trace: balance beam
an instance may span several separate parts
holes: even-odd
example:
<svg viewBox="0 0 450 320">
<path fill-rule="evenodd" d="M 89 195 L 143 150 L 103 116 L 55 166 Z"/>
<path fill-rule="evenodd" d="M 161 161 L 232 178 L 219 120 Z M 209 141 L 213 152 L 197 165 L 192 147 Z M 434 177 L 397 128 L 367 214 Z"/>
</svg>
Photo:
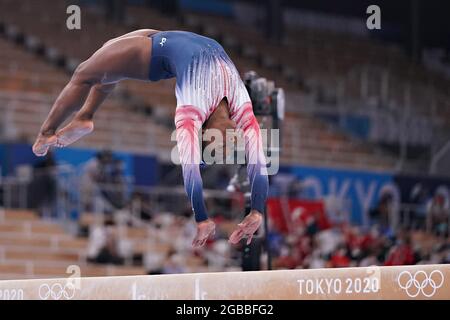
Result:
<svg viewBox="0 0 450 320">
<path fill-rule="evenodd" d="M 414 266 L 374 267 L 327 269 L 290 270 L 243 272 L 203 273 L 193 274 L 109 277 L 87 277 L 33 280 L 10 280 L 0 281 L 0 300 L 5 299 L 65 300 L 74 299 L 167 299 L 184 300 L 221 299 L 225 300 L 232 299 L 341 299 L 361 300 L 368 299 L 450 299 L 450 265 L 418 265 Z"/>
</svg>

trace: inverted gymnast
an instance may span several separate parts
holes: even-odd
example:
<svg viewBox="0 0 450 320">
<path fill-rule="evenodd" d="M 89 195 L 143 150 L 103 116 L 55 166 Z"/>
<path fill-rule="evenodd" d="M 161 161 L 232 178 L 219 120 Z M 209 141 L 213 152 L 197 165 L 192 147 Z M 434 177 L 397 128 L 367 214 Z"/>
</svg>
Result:
<svg viewBox="0 0 450 320">
<path fill-rule="evenodd" d="M 245 140 L 245 150 L 248 176 L 251 182 L 251 211 L 230 235 L 229 242 L 236 245 L 243 237 L 250 243 L 254 234 L 262 224 L 262 215 L 268 191 L 268 180 L 259 125 L 254 115 L 250 98 L 236 68 L 220 44 L 212 39 L 189 32 L 181 31 L 161 31 L 150 29 L 145 29 L 132 32 L 108 41 L 87 60 L 81 63 L 76 69 L 70 81 L 61 92 L 41 128 L 32 151 L 38 156 L 45 156 L 50 147 L 66 147 L 94 130 L 93 115 L 118 82 L 125 79 L 156 81 L 175 77 L 177 105 L 175 115 L 176 137 L 182 167 L 185 189 L 191 203 L 197 225 L 197 233 L 192 243 L 193 247 L 202 247 L 215 231 L 215 224 L 208 217 L 203 197 L 203 186 L 199 165 L 201 161 L 198 131 L 205 126 L 217 129 L 225 135 L 225 130 L 234 128 L 242 130 Z M 76 113 L 68 125 L 58 130 L 59 126 L 76 111 Z M 220 145 L 224 155 L 226 151 L 226 142 Z"/>
</svg>

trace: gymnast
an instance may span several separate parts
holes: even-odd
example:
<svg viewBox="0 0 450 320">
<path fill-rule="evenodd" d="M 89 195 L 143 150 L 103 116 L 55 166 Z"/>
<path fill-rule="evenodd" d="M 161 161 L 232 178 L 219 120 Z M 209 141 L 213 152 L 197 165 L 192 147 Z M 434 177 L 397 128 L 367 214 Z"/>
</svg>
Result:
<svg viewBox="0 0 450 320">
<path fill-rule="evenodd" d="M 177 101 L 175 116 L 176 138 L 183 174 L 184 185 L 192 207 L 197 225 L 197 233 L 191 244 L 195 247 L 202 247 L 215 231 L 215 223 L 208 217 L 203 195 L 203 185 L 200 172 L 201 154 L 201 146 L 198 140 L 199 130 L 206 127 L 218 130 L 225 136 L 226 129 L 236 129 L 243 133 L 247 171 L 251 187 L 251 211 L 230 235 L 229 243 L 236 244 L 246 237 L 248 245 L 262 222 L 262 216 L 268 191 L 268 181 L 266 164 L 259 125 L 254 115 L 250 98 L 235 66 L 220 44 L 214 40 L 194 33 L 182 31 L 161 31 L 150 29 L 142 29 L 124 35 L 107 42 L 89 58 L 77 67 L 70 81 L 58 96 L 41 128 L 33 147 L 33 152 L 38 156 L 45 156 L 50 147 L 66 147 L 94 130 L 93 116 L 96 111 L 119 81 L 129 79 L 148 81 L 155 81 L 176 77 L 175 93 Z M 225 140 L 218 145 L 224 155 L 229 142 Z M 59 129 L 62 123 L 75 112 L 69 124 Z"/>
</svg>

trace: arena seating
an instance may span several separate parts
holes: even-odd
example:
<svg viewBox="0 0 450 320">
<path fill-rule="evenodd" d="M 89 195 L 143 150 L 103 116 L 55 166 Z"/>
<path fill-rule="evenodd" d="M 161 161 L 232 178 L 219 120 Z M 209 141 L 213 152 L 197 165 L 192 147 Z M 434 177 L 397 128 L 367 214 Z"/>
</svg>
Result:
<svg viewBox="0 0 450 320">
<path fill-rule="evenodd" d="M 133 255 L 143 255 L 144 259 L 145 254 L 156 254 L 161 256 L 168 257 L 172 252 L 176 251 L 176 244 L 174 240 L 179 236 L 181 232 L 175 225 L 162 227 L 162 231 L 152 228 L 152 224 L 143 223 L 139 226 L 132 226 L 125 224 L 116 224 L 114 228 L 119 239 L 126 242 L 131 246 Z M 99 214 L 86 212 L 81 215 L 78 223 L 80 228 L 90 230 L 94 227 L 101 226 L 105 217 Z M 201 257 L 194 255 L 183 254 L 184 263 L 183 266 L 187 271 L 193 271 L 197 270 L 212 271 L 211 267 L 205 266 Z M 231 224 L 225 223 L 218 225 L 218 232 L 229 231 Z"/>
<path fill-rule="evenodd" d="M 0 75 L 0 87 L 2 91 L 18 91 L 35 92 L 52 94 L 56 94 L 61 89 L 61 85 L 68 80 L 67 76 L 55 67 L 28 53 L 18 46 L 13 44 L 3 39 L 0 39 L 0 53 L 1 57 L 0 66 L 2 72 Z"/>
<path fill-rule="evenodd" d="M 252 58 L 257 61 L 269 71 L 275 71 L 275 75 L 270 77 L 282 83 L 281 77 L 293 83 L 298 83 L 316 93 L 324 93 L 332 98 L 334 104 L 338 101 L 340 108 L 355 112 L 366 112 L 369 106 L 376 105 L 399 120 L 402 114 L 408 113 L 409 117 L 424 120 L 429 123 L 428 128 L 443 130 L 444 125 L 449 123 L 450 116 L 440 117 L 440 112 L 450 115 L 448 87 L 450 81 L 441 75 L 425 69 L 422 65 L 414 63 L 398 45 L 381 44 L 371 39 L 309 29 L 287 30 L 284 38 L 278 43 L 269 42 L 252 26 L 243 26 L 225 17 L 191 13 L 187 13 L 184 19 L 190 26 L 210 30 L 212 25 L 220 25 L 220 32 L 216 31 L 218 37 L 234 36 L 245 52 L 253 52 Z M 411 143 L 420 143 L 420 139 L 409 138 Z"/>
<path fill-rule="evenodd" d="M 102 266 L 86 263 L 86 255 L 87 239 L 75 237 L 58 224 L 40 219 L 34 212 L 22 210 L 1 210 L 0 215 L 0 279 L 35 278 L 49 278 L 67 276 L 66 270 L 69 265 L 79 265 L 83 276 L 126 275 L 133 275 L 145 274 L 145 270 L 141 267 L 127 266 Z"/>
<path fill-rule="evenodd" d="M 361 143 L 350 139 L 316 118 L 297 112 L 288 114 L 285 127 L 301 128 L 294 131 L 286 130 L 281 161 L 285 163 L 298 163 L 344 167 L 369 168 L 380 170 L 392 169 L 395 163 L 391 157 Z M 51 28 L 42 26 L 50 17 L 45 11 L 45 6 L 37 5 L 29 1 L 24 1 L 15 12 L 13 16 L 0 15 L 0 19 L 6 23 L 19 23 L 18 28 L 28 35 L 32 35 L 49 47 L 56 48 L 58 52 L 80 62 L 112 36 L 128 32 L 127 27 L 109 23 L 100 18 L 99 14 L 88 8 L 83 16 L 83 28 L 93 31 L 88 33 L 68 32 L 64 25 L 55 25 Z M 171 129 L 160 125 L 154 126 L 155 121 L 151 122 L 139 115 L 135 116 L 123 106 L 119 112 L 118 104 L 126 106 L 130 102 L 118 101 L 113 97 L 104 108 L 99 114 L 99 122 L 96 127 L 99 131 L 94 133 L 91 137 L 76 144 L 80 146 L 105 147 L 109 144 L 120 150 L 150 153 L 156 153 L 163 159 L 168 160 L 170 151 L 174 144 L 169 140 Z M 173 107 L 167 111 L 166 107 L 175 105 L 175 98 L 173 92 L 174 81 L 165 81 L 149 85 L 144 83 L 126 82 L 120 85 L 118 92 L 124 92 L 156 110 L 161 110 L 169 117 L 173 115 Z M 152 10 L 130 7 L 129 12 L 131 24 L 146 27 L 148 23 L 162 29 L 189 29 L 189 26 L 180 25 L 175 19 L 165 17 Z M 279 73 L 267 68 L 260 67 L 253 58 L 239 55 L 233 50 L 230 54 L 242 72 L 253 69 L 269 78 L 277 80 L 277 84 L 289 89 L 294 89 L 290 83 L 279 77 Z M 140 125 L 129 121 L 129 129 L 137 131 L 128 135 L 102 132 L 103 126 L 101 117 L 107 113 L 115 119 L 123 119 L 121 112 L 126 114 L 128 118 L 136 118 Z M 19 18 L 31 11 L 39 18 L 31 20 Z M 7 13 L 8 6 L 16 6 L 13 1 L 6 1 L 1 4 Z M 67 79 L 58 84 L 55 83 L 56 88 L 51 87 L 50 93 L 56 93 Z M 29 126 L 26 135 L 31 142 L 33 137 L 30 133 L 37 127 Z M 147 131 L 156 131 L 149 140 Z M 105 121 L 105 128 L 111 128 L 110 123 Z M 117 109 L 117 118 L 111 111 Z M 153 124 L 145 127 L 144 123 Z M 162 139 L 154 139 L 155 135 Z M 114 101 L 117 107 L 112 107 Z"/>
<path fill-rule="evenodd" d="M 53 221 L 42 220 L 35 212 L 24 210 L 0 210 L 0 280 L 23 278 L 46 278 L 65 277 L 67 266 L 76 265 L 80 267 L 83 277 L 98 276 L 138 275 L 148 273 L 143 265 L 135 266 L 128 263 L 122 266 L 112 265 L 100 265 L 87 262 L 88 238 L 76 236 Z M 150 230 L 148 226 L 132 226 L 122 225 L 115 227 L 120 241 L 125 240 L 132 248 L 133 255 L 141 255 L 149 252 L 163 256 L 167 256 L 174 248 L 173 237 L 168 235 L 171 231 L 167 229 L 159 233 L 155 230 Z M 201 257 L 193 255 L 184 257 L 184 268 L 188 271 L 214 271 L 214 268 L 205 266 Z M 78 221 L 79 227 L 90 229 L 103 223 L 102 218 L 92 213 L 84 213 Z M 229 232 L 232 226 L 228 223 L 224 223 L 219 226 L 218 232 Z"/>
<path fill-rule="evenodd" d="M 56 96 L 70 78 L 65 72 L 43 61 L 6 40 L 0 38 L 0 53 L 2 68 L 5 72 L 0 75 L 0 99 L 2 111 L 5 115 L 2 125 L 4 138 L 11 140 L 17 139 L 32 143 Z M 120 99 L 112 98 L 106 102 L 96 121 L 96 131 L 90 138 L 77 143 L 77 147 L 102 148 L 115 147 L 125 151 L 143 153 L 151 150 L 156 153 L 160 150 L 167 150 L 172 147 L 167 128 L 148 117 L 143 117 L 121 103 Z M 126 122 L 120 121 L 126 117 Z"/>
<path fill-rule="evenodd" d="M 57 95 L 69 80 L 71 68 L 87 58 L 106 41 L 137 28 L 180 29 L 197 31 L 217 39 L 224 45 L 241 73 L 254 70 L 286 89 L 288 97 L 291 93 L 308 100 L 308 89 L 321 90 L 336 96 L 340 93 L 347 101 L 378 96 L 384 71 L 389 70 L 392 88 L 386 98 L 390 108 L 401 106 L 404 101 L 405 79 L 414 77 L 415 81 L 409 99 L 415 102 L 410 112 L 417 116 L 436 117 L 436 110 L 441 110 L 442 121 L 450 121 L 450 100 L 447 95 L 448 82 L 411 63 L 397 47 L 383 47 L 372 42 L 345 38 L 337 35 L 308 30 L 289 31 L 281 45 L 266 42 L 259 32 L 252 29 L 244 29 L 223 18 L 189 13 L 180 20 L 162 15 L 151 8 L 129 7 L 126 23 L 120 24 L 107 21 L 93 8 L 83 7 L 82 31 L 67 31 L 66 24 L 65 1 L 43 0 L 2 0 L 0 4 L 0 24 L 17 29 L 28 39 L 33 39 L 55 55 L 66 60 L 66 69 L 57 66 L 45 56 L 33 53 L 23 45 L 1 36 L 0 41 L 0 140 L 33 142 L 41 124 Z M 61 225 L 42 219 L 34 212 L 22 210 L 0 210 L 0 279 L 65 277 L 67 265 L 81 266 L 82 276 L 105 276 L 140 275 L 149 272 L 142 266 L 134 266 L 129 263 L 124 266 L 98 265 L 87 262 L 88 238 L 73 235 Z M 151 83 L 123 81 L 96 116 L 94 133 L 73 145 L 81 148 L 108 149 L 137 153 L 154 154 L 162 161 L 170 161 L 170 152 L 176 143 L 170 140 L 175 105 L 174 80 Z M 286 114 L 281 159 L 282 164 L 288 164 L 378 170 L 394 170 L 396 159 L 373 144 L 357 140 L 298 107 L 302 102 L 292 99 Z M 173 238 L 162 237 L 147 226 L 116 225 L 120 239 L 127 241 L 135 255 L 144 255 L 149 252 L 167 256 L 174 250 Z M 185 261 L 186 271 L 216 271 L 211 267 L 206 266 L 202 257 L 192 254 Z M 94 213 L 83 213 L 78 222 L 79 227 L 90 229 L 103 223 Z M 415 232 L 413 240 L 431 248 L 435 242 L 433 236 Z M 431 109 L 423 93 L 424 87 L 438 91 Z M 223 223 L 219 227 L 223 234 L 229 234 L 235 224 Z M 361 78 L 367 75 L 367 97 L 362 97 Z M 148 109 L 150 115 L 137 111 L 137 107 Z M 355 64 L 369 67 L 354 69 Z M 349 107 L 357 108 L 357 104 L 348 103 Z"/>
</svg>

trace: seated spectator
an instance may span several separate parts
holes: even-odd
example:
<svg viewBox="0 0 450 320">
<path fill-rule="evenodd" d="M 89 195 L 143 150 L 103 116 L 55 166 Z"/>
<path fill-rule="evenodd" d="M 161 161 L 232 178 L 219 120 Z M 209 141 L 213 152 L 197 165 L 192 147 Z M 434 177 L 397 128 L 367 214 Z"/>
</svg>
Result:
<svg viewBox="0 0 450 320">
<path fill-rule="evenodd" d="M 287 239 L 288 244 L 291 246 L 292 257 L 294 258 L 298 265 L 302 265 L 307 257 L 311 255 L 313 249 L 314 243 L 313 245 L 314 238 L 310 237 L 305 234 L 302 235 L 288 236 Z"/>
<path fill-rule="evenodd" d="M 448 249 L 448 245 L 443 242 L 439 242 L 429 249 L 424 252 L 422 251 L 420 255 L 417 258 L 417 264 L 443 264 L 448 263 L 447 260 L 449 252 Z"/>
<path fill-rule="evenodd" d="M 152 275 L 159 274 L 163 274 L 164 272 L 163 268 L 164 266 L 165 256 L 162 252 L 154 251 L 148 251 L 150 252 L 146 252 L 144 256 L 143 261 L 144 266 L 147 271 L 147 274 Z"/>
<path fill-rule="evenodd" d="M 335 251 L 339 245 L 345 243 L 344 233 L 338 228 L 334 228 L 319 232 L 314 239 L 314 243 L 322 256 L 327 256 L 331 255 L 331 253 Z"/>
<path fill-rule="evenodd" d="M 134 192 L 131 196 L 130 205 L 129 203 L 130 209 L 130 210 L 133 216 L 145 221 L 149 221 L 153 219 L 154 214 L 149 195 L 141 192 Z"/>
<path fill-rule="evenodd" d="M 448 202 L 445 198 L 444 194 L 438 190 L 430 201 L 427 205 L 427 214 L 429 221 L 429 225 L 428 227 L 431 232 L 437 236 L 446 237 L 448 236 L 448 231 L 449 227 L 448 225 L 450 217 L 450 212 Z"/>
<path fill-rule="evenodd" d="M 365 257 L 370 250 L 373 244 L 373 240 L 372 236 L 370 232 L 364 232 L 361 228 L 354 226 L 346 229 L 345 235 L 347 244 L 349 249 L 349 253 L 352 259 L 358 261 Z"/>
<path fill-rule="evenodd" d="M 348 251 L 346 247 L 344 246 L 340 246 L 331 256 L 331 258 L 329 262 L 329 266 L 333 268 L 336 268 L 349 267 L 351 263 L 351 261 L 348 255 Z"/>
<path fill-rule="evenodd" d="M 223 270 L 230 265 L 231 256 L 230 251 L 231 249 L 227 240 L 225 239 L 221 239 L 214 242 L 211 247 L 211 250 L 205 253 L 206 258 L 208 261 L 208 265 L 218 270 Z"/>
<path fill-rule="evenodd" d="M 370 254 L 359 262 L 359 267 L 363 267 L 376 266 L 380 265 L 380 263 L 376 255 L 374 254 Z"/>
<path fill-rule="evenodd" d="M 273 264 L 274 269 L 295 269 L 297 265 L 298 261 L 292 256 L 292 250 L 288 245 L 284 245 L 281 249 L 279 257 L 274 260 L 274 266 Z"/>
<path fill-rule="evenodd" d="M 169 252 L 165 260 L 162 272 L 165 274 L 177 274 L 186 272 L 184 265 L 185 267 L 185 265 L 183 256 L 175 251 L 170 251 L 172 252 Z"/>
<path fill-rule="evenodd" d="M 83 206 L 84 210 L 93 211 L 102 211 L 106 213 L 110 213 L 117 209 L 122 209 L 126 202 L 125 186 L 125 180 L 123 170 L 123 163 L 120 159 L 115 159 L 111 151 L 106 150 L 98 153 L 94 158 L 90 160 L 84 165 L 81 182 L 82 198 Z M 101 202 L 101 208 L 97 208 Z"/>
<path fill-rule="evenodd" d="M 94 263 L 105 264 L 113 264 L 120 265 L 124 264 L 124 259 L 120 256 L 119 251 L 119 242 L 116 236 L 114 226 L 114 222 L 111 220 L 105 220 L 104 226 L 94 227 L 94 229 L 91 233 L 89 238 L 88 251 L 88 262 Z"/>
<path fill-rule="evenodd" d="M 411 240 L 409 234 L 401 234 L 398 238 L 395 246 L 391 248 L 391 249 L 384 264 L 385 266 L 406 265 L 411 265 L 415 263 L 414 254 L 413 250 L 411 246 Z"/>
<path fill-rule="evenodd" d="M 304 260 L 304 262 L 303 267 L 306 268 L 314 269 L 321 268 L 325 268 L 326 266 L 326 260 L 324 256 L 318 251 L 320 250 L 315 250 L 308 258 Z"/>
</svg>

